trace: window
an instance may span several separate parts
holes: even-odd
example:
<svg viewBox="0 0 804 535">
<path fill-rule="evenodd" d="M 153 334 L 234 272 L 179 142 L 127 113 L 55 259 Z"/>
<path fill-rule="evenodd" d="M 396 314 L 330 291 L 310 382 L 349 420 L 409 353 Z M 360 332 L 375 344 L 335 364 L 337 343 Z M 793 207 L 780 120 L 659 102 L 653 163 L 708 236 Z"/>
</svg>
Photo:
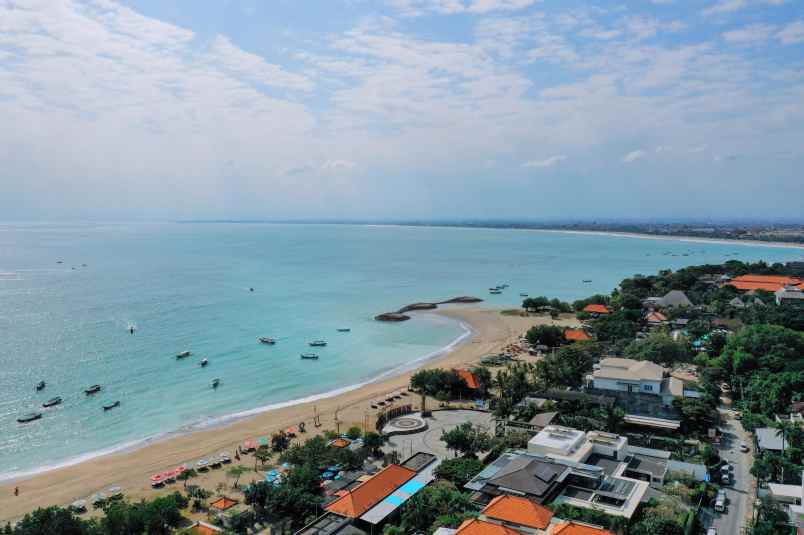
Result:
<svg viewBox="0 0 804 535">
<path fill-rule="evenodd" d="M 643 385 L 643 390 L 648 391 L 653 391 L 653 385 Z"/>
</svg>

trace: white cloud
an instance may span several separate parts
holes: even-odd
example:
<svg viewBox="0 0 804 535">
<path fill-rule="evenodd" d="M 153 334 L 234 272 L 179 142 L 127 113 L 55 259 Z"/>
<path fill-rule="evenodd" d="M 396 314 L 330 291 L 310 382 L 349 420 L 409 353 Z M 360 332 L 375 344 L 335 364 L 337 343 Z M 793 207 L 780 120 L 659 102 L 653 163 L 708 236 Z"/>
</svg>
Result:
<svg viewBox="0 0 804 535">
<path fill-rule="evenodd" d="M 624 163 L 631 163 L 641 159 L 646 156 L 646 152 L 642 149 L 638 149 L 628 153 L 622 157 L 621 161 Z"/>
<path fill-rule="evenodd" d="M 321 165 L 321 169 L 327 171 L 333 171 L 350 170 L 355 168 L 357 164 L 355 162 L 347 160 L 327 160 Z"/>
<path fill-rule="evenodd" d="M 525 162 L 522 166 L 526 168 L 547 168 L 552 167 L 561 162 L 562 162 L 568 159 L 565 155 L 557 155 L 549 157 L 543 160 L 533 160 Z"/>
<path fill-rule="evenodd" d="M 729 13 L 737 11 L 747 7 L 747 0 L 720 0 L 702 11 L 703 15 L 708 16 Z"/>
<path fill-rule="evenodd" d="M 755 44 L 764 42 L 768 40 L 775 30 L 775 26 L 769 24 L 757 23 L 738 29 L 727 31 L 722 34 L 725 41 L 738 44 Z"/>
<path fill-rule="evenodd" d="M 390 5 L 399 11 L 403 16 L 414 17 L 430 14 L 436 14 L 447 15 L 464 13 L 483 14 L 498 11 L 517 11 L 533 5 L 538 0 L 389 0 Z"/>
<path fill-rule="evenodd" d="M 780 31 L 779 31 L 776 36 L 784 45 L 796 44 L 804 42 L 804 21 L 799 20 L 791 23 L 786 26 Z"/>
</svg>

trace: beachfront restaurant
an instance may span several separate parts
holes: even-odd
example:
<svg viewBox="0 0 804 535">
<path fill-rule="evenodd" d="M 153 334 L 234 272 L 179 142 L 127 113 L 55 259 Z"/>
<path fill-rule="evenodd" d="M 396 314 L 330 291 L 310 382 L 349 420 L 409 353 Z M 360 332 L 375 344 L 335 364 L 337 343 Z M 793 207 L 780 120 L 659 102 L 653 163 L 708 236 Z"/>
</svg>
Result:
<svg viewBox="0 0 804 535">
<path fill-rule="evenodd" d="M 432 482 L 435 478 L 434 472 L 440 461 L 435 455 L 418 452 L 399 464 L 391 464 L 352 488 L 338 493 L 338 497 L 324 507 L 325 513 L 300 530 L 294 535 L 354 535 L 382 533 L 382 526 L 397 516 L 399 510 L 410 498 Z"/>
</svg>

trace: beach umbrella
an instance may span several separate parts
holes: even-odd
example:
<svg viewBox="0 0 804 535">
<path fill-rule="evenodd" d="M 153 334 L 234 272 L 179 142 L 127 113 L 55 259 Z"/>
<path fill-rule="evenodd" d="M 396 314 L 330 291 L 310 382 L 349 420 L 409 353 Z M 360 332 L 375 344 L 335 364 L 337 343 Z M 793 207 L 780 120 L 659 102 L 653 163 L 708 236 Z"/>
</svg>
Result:
<svg viewBox="0 0 804 535">
<path fill-rule="evenodd" d="M 260 437 L 259 440 L 259 445 L 262 446 L 267 446 L 269 445 L 269 441 L 268 437 Z"/>
<path fill-rule="evenodd" d="M 112 486 L 107 489 L 108 496 L 115 496 L 122 495 L 122 488 L 119 486 Z"/>
</svg>

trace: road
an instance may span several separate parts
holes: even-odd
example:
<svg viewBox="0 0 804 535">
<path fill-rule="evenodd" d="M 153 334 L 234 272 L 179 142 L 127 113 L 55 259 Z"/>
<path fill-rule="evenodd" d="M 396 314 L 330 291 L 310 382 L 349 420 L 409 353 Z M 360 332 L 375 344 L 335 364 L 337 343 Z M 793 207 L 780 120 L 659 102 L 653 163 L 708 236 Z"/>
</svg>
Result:
<svg viewBox="0 0 804 535">
<path fill-rule="evenodd" d="M 720 457 L 733 465 L 732 479 L 733 483 L 726 488 L 727 502 L 727 512 L 716 515 L 713 524 L 717 529 L 718 535 L 738 535 L 751 518 L 753 498 L 756 494 L 755 479 L 750 473 L 750 469 L 753 462 L 753 447 L 750 438 L 739 421 L 734 418 L 734 411 L 725 409 L 719 409 L 723 423 L 721 427 L 723 434 L 721 444 Z M 750 449 L 748 453 L 740 452 L 739 447 L 741 442 L 748 444 Z"/>
</svg>

